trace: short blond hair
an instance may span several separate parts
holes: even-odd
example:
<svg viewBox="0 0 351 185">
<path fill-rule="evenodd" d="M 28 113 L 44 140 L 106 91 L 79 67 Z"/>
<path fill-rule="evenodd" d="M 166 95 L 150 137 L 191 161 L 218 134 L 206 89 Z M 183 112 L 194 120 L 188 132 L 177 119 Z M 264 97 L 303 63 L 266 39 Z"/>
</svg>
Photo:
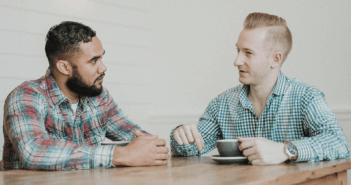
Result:
<svg viewBox="0 0 351 185">
<path fill-rule="evenodd" d="M 262 27 L 268 27 L 270 28 L 266 37 L 266 43 L 269 44 L 269 50 L 266 50 L 268 51 L 270 55 L 273 50 L 277 50 L 280 45 L 283 50 L 282 53 L 283 54 L 282 63 L 285 61 L 292 48 L 292 35 L 287 25 L 286 21 L 282 18 L 278 16 L 265 13 L 255 12 L 254 13 L 250 13 L 246 18 L 244 22 L 244 29 L 252 29 Z"/>
</svg>

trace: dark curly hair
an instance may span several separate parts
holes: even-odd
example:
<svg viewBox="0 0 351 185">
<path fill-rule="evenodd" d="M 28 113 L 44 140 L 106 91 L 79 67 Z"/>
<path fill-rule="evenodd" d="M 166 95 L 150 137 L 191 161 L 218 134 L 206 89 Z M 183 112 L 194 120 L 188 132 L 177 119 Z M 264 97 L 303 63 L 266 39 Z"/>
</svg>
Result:
<svg viewBox="0 0 351 185">
<path fill-rule="evenodd" d="M 51 69 L 55 65 L 55 61 L 60 60 L 65 60 L 69 61 L 74 54 L 82 52 L 79 47 L 81 42 L 87 43 L 92 41 L 92 37 L 96 36 L 96 32 L 90 28 L 90 27 L 77 22 L 68 21 L 64 21 L 59 24 L 54 26 L 50 28 L 49 32 L 47 33 L 46 40 L 45 50 Z"/>
</svg>

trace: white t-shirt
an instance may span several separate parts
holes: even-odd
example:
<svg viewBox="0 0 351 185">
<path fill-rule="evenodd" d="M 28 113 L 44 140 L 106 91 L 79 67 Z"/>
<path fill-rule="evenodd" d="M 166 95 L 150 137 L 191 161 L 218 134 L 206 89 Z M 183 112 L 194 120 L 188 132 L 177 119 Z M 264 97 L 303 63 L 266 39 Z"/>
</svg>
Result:
<svg viewBox="0 0 351 185">
<path fill-rule="evenodd" d="M 76 104 L 72 104 L 72 109 L 75 116 L 76 112 L 79 101 L 78 100 Z"/>
</svg>

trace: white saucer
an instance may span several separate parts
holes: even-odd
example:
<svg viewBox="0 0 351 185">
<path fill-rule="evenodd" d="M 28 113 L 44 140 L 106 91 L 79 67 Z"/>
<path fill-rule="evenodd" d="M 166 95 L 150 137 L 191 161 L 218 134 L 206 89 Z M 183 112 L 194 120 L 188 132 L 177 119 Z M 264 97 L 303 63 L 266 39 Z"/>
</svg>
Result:
<svg viewBox="0 0 351 185">
<path fill-rule="evenodd" d="M 129 141 L 112 141 L 110 142 L 102 142 L 101 145 L 110 145 L 121 146 L 125 146 L 129 144 L 131 142 Z"/>
<path fill-rule="evenodd" d="M 225 164 L 230 163 L 248 163 L 248 158 L 244 156 L 236 157 L 222 157 L 219 155 L 214 155 L 210 157 L 212 158 L 211 159 L 219 163 L 227 163 Z"/>
</svg>

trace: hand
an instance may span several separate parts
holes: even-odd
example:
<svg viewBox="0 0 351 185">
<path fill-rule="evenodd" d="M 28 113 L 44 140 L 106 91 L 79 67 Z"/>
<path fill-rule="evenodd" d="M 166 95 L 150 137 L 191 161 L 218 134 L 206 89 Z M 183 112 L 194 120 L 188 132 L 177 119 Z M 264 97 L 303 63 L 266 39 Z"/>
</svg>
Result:
<svg viewBox="0 0 351 185">
<path fill-rule="evenodd" d="M 179 145 L 186 145 L 190 144 L 193 145 L 194 143 L 195 142 L 199 151 L 201 151 L 205 148 L 204 141 L 196 126 L 197 125 L 190 123 L 192 124 L 189 124 L 183 125 L 177 128 L 173 133 L 173 137 L 178 144 Z"/>
<path fill-rule="evenodd" d="M 126 146 L 122 147 L 115 147 L 113 155 L 113 164 L 117 166 L 145 166 L 162 165 L 166 165 L 168 161 L 169 155 L 169 148 L 165 147 L 166 143 L 164 139 L 158 139 L 157 140 L 158 136 L 152 135 L 138 135 L 133 141 Z M 137 131 L 136 134 L 137 136 Z"/>
<path fill-rule="evenodd" d="M 253 165 L 279 164 L 287 160 L 288 158 L 284 151 L 284 144 L 282 143 L 275 142 L 264 138 L 260 138 L 252 137 L 246 138 L 238 137 L 238 141 L 242 143 L 239 146 L 239 148 L 248 159 Z"/>
<path fill-rule="evenodd" d="M 139 130 L 136 130 L 135 133 L 136 138 L 137 137 L 146 135 Z"/>
</svg>

